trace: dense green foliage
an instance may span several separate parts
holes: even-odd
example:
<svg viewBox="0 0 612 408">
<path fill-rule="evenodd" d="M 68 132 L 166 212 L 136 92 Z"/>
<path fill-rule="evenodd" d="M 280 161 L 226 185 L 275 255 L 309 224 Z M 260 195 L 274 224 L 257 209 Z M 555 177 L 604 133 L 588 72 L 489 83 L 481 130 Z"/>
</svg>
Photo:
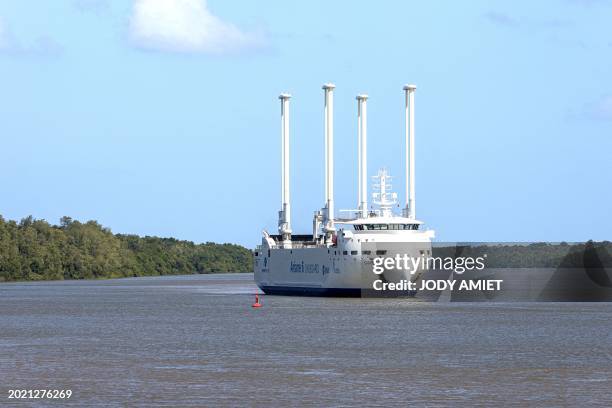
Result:
<svg viewBox="0 0 612 408">
<path fill-rule="evenodd" d="M 140 276 L 227 272 L 246 272 L 252 270 L 252 258 L 251 251 L 238 245 L 209 243 L 197 245 L 188 241 L 180 241 L 172 238 L 142 237 L 131 235 L 114 234 L 108 229 L 93 221 L 82 223 L 67 217 L 62 218 L 59 226 L 51 225 L 44 220 L 36 220 L 29 216 L 18 223 L 14 221 L 6 221 L 0 215 L 0 281 L 82 279 L 131 277 Z"/>
</svg>

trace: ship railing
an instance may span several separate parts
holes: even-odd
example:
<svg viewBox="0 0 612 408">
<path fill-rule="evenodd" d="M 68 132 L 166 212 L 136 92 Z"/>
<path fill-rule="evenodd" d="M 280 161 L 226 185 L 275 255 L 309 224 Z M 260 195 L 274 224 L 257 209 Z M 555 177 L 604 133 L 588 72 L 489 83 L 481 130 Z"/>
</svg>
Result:
<svg viewBox="0 0 612 408">
<path fill-rule="evenodd" d="M 314 241 L 292 241 L 291 246 L 292 249 L 311 248 L 323 248 L 328 246 Z M 260 253 L 266 249 L 263 245 L 257 245 L 254 251 Z M 281 248 L 283 243 L 275 241 L 275 245 L 274 248 Z"/>
<path fill-rule="evenodd" d="M 292 241 L 292 248 L 309 248 L 320 247 L 325 246 L 312 241 Z"/>
</svg>

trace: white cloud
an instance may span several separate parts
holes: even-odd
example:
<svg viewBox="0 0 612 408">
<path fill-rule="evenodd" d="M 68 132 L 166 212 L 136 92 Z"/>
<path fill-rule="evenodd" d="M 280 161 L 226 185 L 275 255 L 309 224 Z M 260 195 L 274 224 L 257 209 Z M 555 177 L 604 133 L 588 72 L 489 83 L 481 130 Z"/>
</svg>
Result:
<svg viewBox="0 0 612 408">
<path fill-rule="evenodd" d="M 265 44 L 262 33 L 246 33 L 231 23 L 222 20 L 208 10 L 205 0 L 135 0 L 130 21 L 130 39 L 135 46 L 145 49 L 171 52 L 223 54 L 261 47 Z"/>
<path fill-rule="evenodd" d="M 62 47 L 51 37 L 47 35 L 42 35 L 34 36 L 24 42 L 15 36 L 7 23 L 0 17 L 0 54 L 16 57 L 56 57 L 61 55 L 63 51 Z"/>
</svg>

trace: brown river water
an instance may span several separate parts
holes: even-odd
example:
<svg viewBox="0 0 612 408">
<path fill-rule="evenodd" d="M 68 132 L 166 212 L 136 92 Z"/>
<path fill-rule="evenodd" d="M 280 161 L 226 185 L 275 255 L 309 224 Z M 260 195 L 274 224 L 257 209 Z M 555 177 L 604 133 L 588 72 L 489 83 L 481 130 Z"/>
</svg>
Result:
<svg viewBox="0 0 612 408">
<path fill-rule="evenodd" d="M 612 406 L 612 303 L 429 303 L 406 299 L 362 299 L 261 296 L 262 309 L 251 308 L 256 290 L 251 273 L 122 279 L 118 280 L 21 283 L 0 283 L 0 406 L 212 406 L 373 406 L 377 405 L 422 406 Z M 9 399 L 10 390 L 72 390 L 70 399 Z"/>
</svg>

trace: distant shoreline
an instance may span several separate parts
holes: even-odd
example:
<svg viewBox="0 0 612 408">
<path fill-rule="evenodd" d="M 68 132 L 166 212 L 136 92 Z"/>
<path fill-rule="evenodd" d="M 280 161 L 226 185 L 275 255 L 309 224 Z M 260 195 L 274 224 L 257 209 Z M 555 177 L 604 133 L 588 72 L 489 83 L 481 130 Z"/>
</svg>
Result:
<svg viewBox="0 0 612 408">
<path fill-rule="evenodd" d="M 239 245 L 212 243 L 196 244 L 190 241 L 137 235 L 115 234 L 95 221 L 80 222 L 68 217 L 61 217 L 59 225 L 53 225 L 44 220 L 38 220 L 30 216 L 19 221 L 5 220 L 0 214 L 0 282 L 58 281 L 69 280 L 92 280 L 148 276 L 183 275 L 251 272 L 253 263 L 251 250 Z"/>
<path fill-rule="evenodd" d="M 38 220 L 30 216 L 19 221 L 5 220 L 0 214 L 0 283 L 44 281 L 91 280 L 113 279 L 150 276 L 165 276 L 252 272 L 253 262 L 252 251 L 239 245 L 226 243 L 222 244 L 209 242 L 201 244 L 169 238 L 119 234 L 115 234 L 95 221 L 80 222 L 68 217 L 61 217 L 59 225 L 53 225 L 44 220 Z M 608 241 L 598 242 L 589 241 L 584 243 L 521 243 L 501 245 L 494 243 L 481 243 L 435 246 L 432 251 L 440 256 L 449 256 L 453 257 L 484 254 L 488 255 L 487 267 L 612 267 L 612 243 Z"/>
<path fill-rule="evenodd" d="M 5 285 L 29 283 L 50 283 L 73 282 L 100 282 L 114 280 L 122 280 L 144 278 L 165 278 L 163 277 L 171 278 L 184 277 L 208 275 L 237 275 L 254 274 L 251 272 L 246 272 L 225 272 L 203 273 L 186 274 L 164 275 L 155 275 L 131 276 L 112 278 L 102 277 L 98 278 L 78 279 L 68 279 L 46 280 L 28 280 L 0 281 L 0 286 Z"/>
</svg>

